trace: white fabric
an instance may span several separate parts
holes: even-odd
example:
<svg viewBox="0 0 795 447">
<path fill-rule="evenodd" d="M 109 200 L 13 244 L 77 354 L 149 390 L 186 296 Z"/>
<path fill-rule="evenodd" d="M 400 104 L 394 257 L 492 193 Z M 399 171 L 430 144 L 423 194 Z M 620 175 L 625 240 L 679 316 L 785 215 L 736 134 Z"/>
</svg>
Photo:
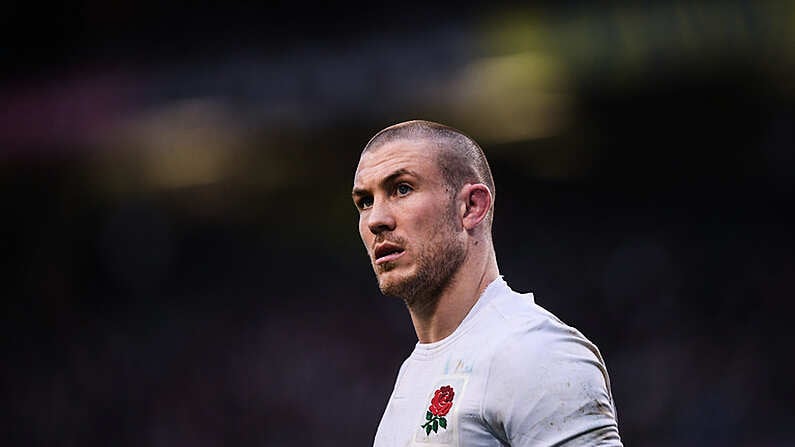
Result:
<svg viewBox="0 0 795 447">
<path fill-rule="evenodd" d="M 375 438 L 374 447 L 415 446 L 621 446 L 606 367 L 598 349 L 577 330 L 564 324 L 553 315 L 534 303 L 532 294 L 515 293 L 500 276 L 489 285 L 465 319 L 451 335 L 436 343 L 418 344 L 402 365 Z M 454 393 L 451 409 L 444 417 L 446 429 L 437 422 L 437 432 L 427 433 L 423 426 L 431 416 L 428 412 L 434 393 L 443 386 L 452 386 Z"/>
</svg>

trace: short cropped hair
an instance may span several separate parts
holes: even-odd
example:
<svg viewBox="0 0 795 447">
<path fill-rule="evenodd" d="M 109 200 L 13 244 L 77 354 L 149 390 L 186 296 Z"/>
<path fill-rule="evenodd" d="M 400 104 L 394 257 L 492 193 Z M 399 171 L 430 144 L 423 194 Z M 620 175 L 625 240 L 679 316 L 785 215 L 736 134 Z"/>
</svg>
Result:
<svg viewBox="0 0 795 447">
<path fill-rule="evenodd" d="M 492 195 L 492 205 L 488 213 L 487 220 L 490 228 L 493 217 L 494 202 L 496 194 L 495 187 L 490 167 L 482 148 L 470 137 L 459 130 L 439 123 L 422 120 L 412 120 L 393 125 L 382 130 L 372 137 L 361 153 L 363 153 L 391 142 L 401 140 L 420 140 L 427 141 L 438 149 L 438 166 L 444 181 L 451 191 L 451 195 L 456 194 L 466 183 L 482 183 L 488 187 Z"/>
</svg>

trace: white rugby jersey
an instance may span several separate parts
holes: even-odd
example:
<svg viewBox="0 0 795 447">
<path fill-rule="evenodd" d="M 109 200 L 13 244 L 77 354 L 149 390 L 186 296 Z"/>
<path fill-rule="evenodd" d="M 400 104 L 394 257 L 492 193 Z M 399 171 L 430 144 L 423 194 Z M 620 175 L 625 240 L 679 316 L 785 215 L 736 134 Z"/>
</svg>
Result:
<svg viewBox="0 0 795 447">
<path fill-rule="evenodd" d="M 374 443 L 375 447 L 436 446 L 479 447 L 494 446 L 622 446 L 606 367 L 598 349 L 577 330 L 563 323 L 549 312 L 534 303 L 533 295 L 515 293 L 500 276 L 489 285 L 458 328 L 446 338 L 434 343 L 418 344 L 400 368 L 394 389 L 378 428 Z"/>
</svg>

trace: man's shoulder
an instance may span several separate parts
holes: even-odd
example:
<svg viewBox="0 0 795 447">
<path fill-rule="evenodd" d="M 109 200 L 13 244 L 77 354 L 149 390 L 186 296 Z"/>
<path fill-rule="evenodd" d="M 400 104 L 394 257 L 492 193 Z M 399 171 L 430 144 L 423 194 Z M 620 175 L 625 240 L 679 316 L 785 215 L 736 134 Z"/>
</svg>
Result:
<svg viewBox="0 0 795 447">
<path fill-rule="evenodd" d="M 498 324 L 507 337 L 532 340 L 539 338 L 542 339 L 560 334 L 570 334 L 581 337 L 579 331 L 565 323 L 555 315 L 536 303 L 534 293 L 520 293 L 507 288 L 490 303 L 492 324 Z"/>
<path fill-rule="evenodd" d="M 483 415 L 491 428 L 515 445 L 621 445 L 617 430 L 608 374 L 599 350 L 580 332 L 533 302 L 516 303 L 515 299 L 508 298 L 493 301 L 493 308 L 498 311 L 504 323 L 500 340 L 491 351 L 488 374 L 488 387 L 483 404 Z"/>
<path fill-rule="evenodd" d="M 572 355 L 588 358 L 602 362 L 600 353 L 594 344 L 575 328 L 565 323 L 555 315 L 536 303 L 532 293 L 519 293 L 509 289 L 490 303 L 492 332 L 490 336 L 498 340 L 493 349 L 493 355 L 500 360 L 515 359 L 511 364 L 516 364 L 515 358 L 523 358 L 536 365 Z"/>
</svg>

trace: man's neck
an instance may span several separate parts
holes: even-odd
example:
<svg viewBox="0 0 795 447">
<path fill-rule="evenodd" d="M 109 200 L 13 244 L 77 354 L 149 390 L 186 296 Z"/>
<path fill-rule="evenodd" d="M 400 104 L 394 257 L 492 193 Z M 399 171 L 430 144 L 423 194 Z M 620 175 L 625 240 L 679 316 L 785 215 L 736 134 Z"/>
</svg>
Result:
<svg viewBox="0 0 795 447">
<path fill-rule="evenodd" d="M 450 283 L 433 301 L 435 305 L 430 309 L 409 309 L 418 339 L 420 343 L 431 343 L 444 339 L 455 331 L 470 311 L 486 288 L 499 274 L 495 258 L 493 254 L 476 265 L 470 265 L 467 261 L 459 270 Z"/>
</svg>

